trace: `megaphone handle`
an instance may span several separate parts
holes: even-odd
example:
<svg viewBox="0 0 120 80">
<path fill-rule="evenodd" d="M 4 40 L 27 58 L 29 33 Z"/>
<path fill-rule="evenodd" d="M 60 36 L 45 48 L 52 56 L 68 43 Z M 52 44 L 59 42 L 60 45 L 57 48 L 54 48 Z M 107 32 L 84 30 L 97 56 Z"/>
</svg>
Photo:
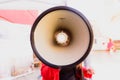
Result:
<svg viewBox="0 0 120 80">
<path fill-rule="evenodd" d="M 82 68 L 83 67 L 79 67 L 79 69 L 75 66 L 76 67 L 68 68 L 61 68 L 60 71 L 60 80 L 86 80 L 84 77 L 84 72 Z M 81 63 L 80 65 L 82 65 Z"/>
<path fill-rule="evenodd" d="M 76 68 L 74 67 L 70 68 L 61 68 L 60 71 L 60 80 L 76 80 L 76 77 L 75 72 Z"/>
</svg>

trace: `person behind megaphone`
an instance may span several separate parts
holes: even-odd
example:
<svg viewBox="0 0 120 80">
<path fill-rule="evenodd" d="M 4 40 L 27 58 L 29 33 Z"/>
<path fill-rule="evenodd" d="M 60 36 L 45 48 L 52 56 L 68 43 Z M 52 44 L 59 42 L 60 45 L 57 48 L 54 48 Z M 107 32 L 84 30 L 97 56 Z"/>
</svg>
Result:
<svg viewBox="0 0 120 80">
<path fill-rule="evenodd" d="M 83 80 L 83 78 L 86 79 L 92 79 L 92 75 L 94 74 L 94 70 L 92 68 L 88 68 L 82 65 L 82 63 L 81 63 L 74 67 L 69 68 L 65 68 L 59 69 L 53 68 L 42 63 L 41 70 L 41 72 L 42 80 Z"/>
</svg>

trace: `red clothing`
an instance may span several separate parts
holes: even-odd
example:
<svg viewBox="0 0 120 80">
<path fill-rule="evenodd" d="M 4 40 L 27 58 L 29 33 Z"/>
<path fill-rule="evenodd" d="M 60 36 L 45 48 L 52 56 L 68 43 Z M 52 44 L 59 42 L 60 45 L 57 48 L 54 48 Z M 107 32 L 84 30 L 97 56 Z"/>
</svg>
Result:
<svg viewBox="0 0 120 80">
<path fill-rule="evenodd" d="M 42 64 L 41 71 L 42 80 L 59 80 L 59 78 L 60 70 L 58 69 L 53 68 L 45 65 L 46 64 Z M 84 73 L 84 78 L 92 78 L 92 74 L 88 73 L 87 69 L 84 67 L 82 67 L 83 75 Z M 75 75 L 79 78 L 81 78 L 81 71 L 76 74 Z"/>
<path fill-rule="evenodd" d="M 82 67 L 82 70 L 85 78 L 90 78 L 88 79 L 92 78 L 92 74 L 90 73 L 88 73 L 87 69 L 84 67 Z"/>
<path fill-rule="evenodd" d="M 42 64 L 41 71 L 42 80 L 59 80 L 59 71 L 60 73 L 59 69 L 57 69 L 47 66 L 44 64 Z"/>
</svg>

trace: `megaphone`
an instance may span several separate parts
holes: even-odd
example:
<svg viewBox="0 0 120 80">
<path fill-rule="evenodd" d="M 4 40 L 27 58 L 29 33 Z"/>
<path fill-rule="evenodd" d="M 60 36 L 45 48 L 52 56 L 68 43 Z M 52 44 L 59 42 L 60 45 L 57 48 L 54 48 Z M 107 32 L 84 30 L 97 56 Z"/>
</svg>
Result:
<svg viewBox="0 0 120 80">
<path fill-rule="evenodd" d="M 45 11 L 41 14 L 38 17 L 35 21 L 32 27 L 30 36 L 31 44 L 33 50 L 35 54 L 38 58 L 41 61 L 45 64 L 51 67 L 56 68 L 62 68 L 71 67 L 76 65 L 82 62 L 88 55 L 90 53 L 93 41 L 93 32 L 90 24 L 86 17 L 80 12 L 70 7 L 64 6 L 55 6 L 57 7 L 53 7 Z"/>
</svg>

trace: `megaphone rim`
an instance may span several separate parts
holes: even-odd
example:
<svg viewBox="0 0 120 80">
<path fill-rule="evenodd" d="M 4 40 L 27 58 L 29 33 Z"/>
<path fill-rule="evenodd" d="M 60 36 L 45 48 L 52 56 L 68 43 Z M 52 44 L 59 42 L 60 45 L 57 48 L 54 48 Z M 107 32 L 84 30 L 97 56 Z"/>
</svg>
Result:
<svg viewBox="0 0 120 80">
<path fill-rule="evenodd" d="M 38 58 L 38 59 L 44 63 L 45 64 L 46 64 L 51 67 L 56 68 L 61 68 L 72 67 L 80 63 L 85 60 L 86 56 L 87 57 L 91 50 L 93 42 L 93 36 L 94 38 L 92 28 L 87 18 L 79 11 L 70 7 L 64 6 L 55 6 L 57 7 L 53 7 L 45 11 L 39 15 L 32 26 L 31 32 L 30 35 L 30 39 L 32 48 L 34 53 Z M 61 65 L 63 66 L 59 65 L 55 65 L 49 62 L 48 62 L 41 57 L 36 49 L 34 42 L 34 32 L 37 25 L 42 18 L 47 14 L 53 11 L 57 11 L 55 10 L 66 10 L 71 11 L 81 17 L 87 26 L 87 27 L 89 31 L 90 38 L 89 45 L 85 53 L 82 57 L 82 58 L 77 61 L 74 63 L 72 63 L 68 65 L 63 65 L 65 66 Z"/>
</svg>

